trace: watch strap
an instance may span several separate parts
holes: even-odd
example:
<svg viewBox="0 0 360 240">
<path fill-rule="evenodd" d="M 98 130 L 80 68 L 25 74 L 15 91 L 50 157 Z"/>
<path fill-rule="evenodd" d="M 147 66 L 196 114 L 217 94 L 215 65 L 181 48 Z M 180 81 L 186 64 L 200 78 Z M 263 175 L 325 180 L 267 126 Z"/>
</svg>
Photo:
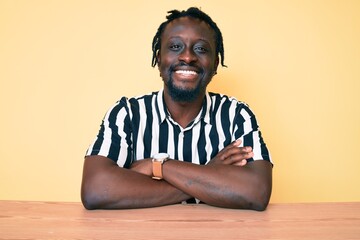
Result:
<svg viewBox="0 0 360 240">
<path fill-rule="evenodd" d="M 161 180 L 163 178 L 162 171 L 162 164 L 164 164 L 160 161 L 153 161 L 152 166 L 153 175 L 152 178 L 156 180 Z"/>
<path fill-rule="evenodd" d="M 169 159 L 169 154 L 165 153 L 157 153 L 159 154 L 155 154 L 152 160 L 152 168 L 153 174 L 152 178 L 158 180 L 159 180 L 163 179 L 162 168 L 163 163 Z"/>
</svg>

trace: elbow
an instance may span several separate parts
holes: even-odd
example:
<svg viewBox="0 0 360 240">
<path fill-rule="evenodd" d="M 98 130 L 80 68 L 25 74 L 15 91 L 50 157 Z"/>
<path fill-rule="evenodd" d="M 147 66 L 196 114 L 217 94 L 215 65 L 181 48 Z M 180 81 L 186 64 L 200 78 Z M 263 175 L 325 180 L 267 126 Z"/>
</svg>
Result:
<svg viewBox="0 0 360 240">
<path fill-rule="evenodd" d="M 100 197 L 103 195 L 101 194 L 100 194 L 94 186 L 89 186 L 89 184 L 84 184 L 83 182 L 81 189 L 81 201 L 84 207 L 88 210 L 92 210 L 104 208 L 104 197 Z"/>
<path fill-rule="evenodd" d="M 238 208 L 245 209 L 260 211 L 262 211 L 266 210 L 267 207 L 269 202 L 269 198 L 267 197 L 263 197 L 257 198 L 259 197 L 253 197 L 255 198 L 242 199 L 241 203 L 238 207 Z"/>
<path fill-rule="evenodd" d="M 258 211 L 262 211 L 266 210 L 267 206 L 268 206 L 269 200 L 265 198 L 253 198 L 249 197 L 245 199 L 244 197 L 240 197 L 240 199 L 231 207 L 229 208 L 245 209 Z"/>
<path fill-rule="evenodd" d="M 95 198 L 88 196 L 90 195 L 82 194 L 81 196 L 81 200 L 83 205 L 85 209 L 90 210 L 98 209 L 99 208 L 98 203 L 93 199 Z"/>
<path fill-rule="evenodd" d="M 252 195 L 249 199 L 248 203 L 249 207 L 249 209 L 252 209 L 258 211 L 262 211 L 266 210 L 267 206 L 268 206 L 271 194 L 271 186 L 269 187 L 261 186 L 263 187 L 259 187 Z"/>
<path fill-rule="evenodd" d="M 252 182 L 253 183 L 249 189 L 248 190 L 248 196 L 247 201 L 248 199 L 249 208 L 258 211 L 262 211 L 266 210 L 270 200 L 272 189 L 272 180 L 271 173 L 270 173 L 267 178 L 254 178 Z"/>
<path fill-rule="evenodd" d="M 83 188 L 82 187 L 81 194 L 81 199 L 82 203 L 85 208 L 85 209 L 90 210 L 98 209 L 99 207 L 99 203 L 94 196 L 94 194 L 93 194 L 87 190 Z"/>
<path fill-rule="evenodd" d="M 114 165 L 113 160 L 100 159 L 96 159 L 100 157 L 96 157 L 91 156 L 86 158 L 84 165 L 82 180 L 81 185 L 81 200 L 84 207 L 89 210 L 111 208 L 112 201 L 111 194 L 109 190 L 111 187 L 112 177 L 111 170 Z"/>
<path fill-rule="evenodd" d="M 209 204 L 211 205 L 223 207 L 227 208 L 240 209 L 246 209 L 251 210 L 262 211 L 266 210 L 267 207 L 269 203 L 271 190 L 269 191 L 254 191 L 250 193 L 242 193 L 239 195 L 233 196 L 231 201 L 227 201 L 223 202 L 221 205 L 213 204 Z"/>
<path fill-rule="evenodd" d="M 271 184 L 260 184 L 255 187 L 251 188 L 250 192 L 247 193 L 246 196 L 242 195 L 241 200 L 241 204 L 242 208 L 259 211 L 265 211 L 269 203 L 272 189 L 271 188 Z"/>
<path fill-rule="evenodd" d="M 270 201 L 262 200 L 258 200 L 256 201 L 250 202 L 249 204 L 249 208 L 253 210 L 260 211 L 265 211 L 268 205 L 268 202 Z"/>
</svg>

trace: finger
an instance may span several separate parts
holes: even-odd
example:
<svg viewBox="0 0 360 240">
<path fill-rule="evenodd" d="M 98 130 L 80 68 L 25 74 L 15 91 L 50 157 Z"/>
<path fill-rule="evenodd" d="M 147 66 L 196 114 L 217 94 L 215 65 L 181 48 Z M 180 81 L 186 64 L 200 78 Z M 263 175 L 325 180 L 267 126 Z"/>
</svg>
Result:
<svg viewBox="0 0 360 240">
<path fill-rule="evenodd" d="M 224 161 L 225 160 L 231 160 L 233 155 L 234 156 L 235 156 L 239 154 L 242 154 L 247 153 L 245 151 L 240 149 L 236 146 L 229 147 L 229 146 L 225 149 L 226 150 L 222 152 L 220 159 Z M 235 158 L 234 160 L 236 160 Z"/>
<path fill-rule="evenodd" d="M 253 151 L 252 147 L 246 146 L 248 147 L 240 147 L 239 150 L 239 154 L 243 154 L 244 155 L 252 153 Z"/>
<path fill-rule="evenodd" d="M 245 166 L 247 164 L 247 160 L 245 159 L 244 159 L 239 162 L 234 163 L 233 165 L 240 166 Z"/>
<path fill-rule="evenodd" d="M 242 141 L 241 139 L 238 139 L 234 141 L 232 145 L 238 147 L 241 145 Z"/>
<path fill-rule="evenodd" d="M 234 160 L 238 161 L 244 159 L 251 158 L 253 155 L 252 148 L 248 146 L 246 147 L 234 147 L 227 150 L 223 155 L 223 159 L 221 160 L 224 160 L 228 158 L 230 158 L 230 156 L 235 155 L 236 157 Z"/>
<path fill-rule="evenodd" d="M 254 153 L 252 152 L 244 152 L 240 153 L 238 152 L 237 154 L 233 154 L 229 156 L 221 162 L 224 164 L 232 165 L 233 164 L 239 163 L 240 165 L 245 163 L 240 163 L 244 160 L 252 158 L 254 155 Z"/>
<path fill-rule="evenodd" d="M 224 148 L 218 153 L 217 157 L 222 161 L 226 160 L 228 158 L 232 155 L 243 154 L 250 153 L 252 150 L 252 148 L 248 146 L 244 147 L 240 147 L 242 140 L 241 139 L 237 139 L 231 144 L 230 144 Z"/>
<path fill-rule="evenodd" d="M 232 155 L 237 153 L 238 151 L 239 153 L 239 148 L 235 142 L 234 143 L 227 146 L 221 150 L 218 154 L 219 159 L 223 161 L 224 160 L 228 158 Z"/>
</svg>

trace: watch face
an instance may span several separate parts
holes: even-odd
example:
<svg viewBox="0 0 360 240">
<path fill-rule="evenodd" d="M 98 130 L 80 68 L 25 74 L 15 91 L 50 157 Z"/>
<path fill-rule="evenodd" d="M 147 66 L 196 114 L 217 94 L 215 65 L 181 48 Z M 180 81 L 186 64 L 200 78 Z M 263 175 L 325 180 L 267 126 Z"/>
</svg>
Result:
<svg viewBox="0 0 360 240">
<path fill-rule="evenodd" d="M 163 159 L 169 158 L 169 154 L 165 153 L 157 153 L 159 154 L 155 154 L 153 158 L 156 159 L 160 159 L 158 160 Z"/>
</svg>

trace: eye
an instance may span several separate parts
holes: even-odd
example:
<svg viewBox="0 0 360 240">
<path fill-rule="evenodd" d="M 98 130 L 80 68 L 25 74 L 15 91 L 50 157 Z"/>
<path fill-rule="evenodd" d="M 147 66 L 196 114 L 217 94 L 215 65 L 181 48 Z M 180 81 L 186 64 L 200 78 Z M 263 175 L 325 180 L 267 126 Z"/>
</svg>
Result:
<svg viewBox="0 0 360 240">
<path fill-rule="evenodd" d="M 181 47 L 179 44 L 173 44 L 169 46 L 170 50 L 172 50 L 176 51 L 182 48 Z"/>
<path fill-rule="evenodd" d="M 202 46 L 197 46 L 196 48 L 195 46 L 195 51 L 200 53 L 204 53 L 208 52 L 207 48 L 206 48 Z"/>
</svg>

